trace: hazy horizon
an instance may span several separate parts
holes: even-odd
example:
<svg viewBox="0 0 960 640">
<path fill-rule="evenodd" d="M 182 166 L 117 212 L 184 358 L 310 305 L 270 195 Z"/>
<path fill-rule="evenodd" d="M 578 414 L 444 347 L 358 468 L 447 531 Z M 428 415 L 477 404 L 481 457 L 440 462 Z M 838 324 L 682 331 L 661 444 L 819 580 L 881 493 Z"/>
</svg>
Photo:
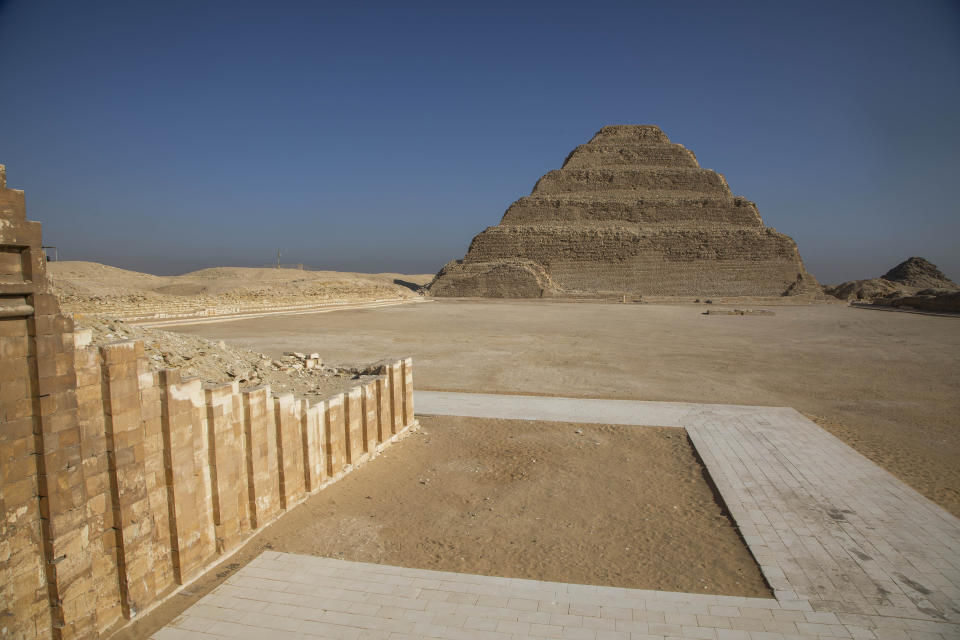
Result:
<svg viewBox="0 0 960 640">
<path fill-rule="evenodd" d="M 84 3 L 0 0 L 0 48 L 6 94 L 0 104 L 0 164 L 7 165 L 8 187 L 26 190 L 28 218 L 44 223 L 44 243 L 57 246 L 62 260 L 89 260 L 162 276 L 214 266 L 256 266 L 281 261 L 340 271 L 430 273 L 465 254 L 473 235 L 498 223 L 506 208 L 605 124 L 658 124 L 672 140 L 694 150 L 702 166 L 724 174 L 733 192 L 756 202 L 766 224 L 794 238 L 809 271 L 825 284 L 878 276 L 910 256 L 925 256 L 954 280 L 960 280 L 960 214 L 953 191 L 960 139 L 960 6 L 949 1 L 770 4 L 513 3 L 326 6 L 322 3 L 290 2 L 267 6 L 252 2 Z"/>
</svg>

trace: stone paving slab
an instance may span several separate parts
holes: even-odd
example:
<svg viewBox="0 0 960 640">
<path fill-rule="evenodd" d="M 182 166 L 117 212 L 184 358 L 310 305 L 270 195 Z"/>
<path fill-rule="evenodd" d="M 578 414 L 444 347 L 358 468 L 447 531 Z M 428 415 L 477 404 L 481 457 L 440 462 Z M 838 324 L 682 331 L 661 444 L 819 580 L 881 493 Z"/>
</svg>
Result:
<svg viewBox="0 0 960 640">
<path fill-rule="evenodd" d="M 960 638 L 960 521 L 790 408 L 416 392 L 417 413 L 542 420 L 684 427 L 774 593 L 771 599 L 704 595 L 567 584 L 401 568 L 266 551 L 153 637 L 158 638 L 451 638 L 685 638 L 763 640 L 794 638 Z"/>
</svg>

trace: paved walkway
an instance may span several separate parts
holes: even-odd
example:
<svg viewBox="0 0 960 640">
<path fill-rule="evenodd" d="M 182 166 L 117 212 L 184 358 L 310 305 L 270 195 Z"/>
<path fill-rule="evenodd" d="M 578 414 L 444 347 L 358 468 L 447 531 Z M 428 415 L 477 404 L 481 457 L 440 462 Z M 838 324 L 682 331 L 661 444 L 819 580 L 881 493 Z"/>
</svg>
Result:
<svg viewBox="0 0 960 640">
<path fill-rule="evenodd" d="M 775 599 L 711 596 L 552 583 L 408 569 L 268 552 L 259 557 L 154 636 L 159 639 L 277 637 L 382 638 L 434 637 L 450 639 L 528 637 L 587 638 L 685 638 L 767 640 L 786 638 L 960 638 L 960 521 L 790 408 L 416 392 L 417 413 L 684 427 L 775 595 Z"/>
<path fill-rule="evenodd" d="M 320 303 L 313 305 L 300 305 L 270 309 L 208 315 L 201 313 L 197 314 L 193 313 L 174 314 L 158 316 L 155 314 L 148 317 L 134 317 L 125 319 L 124 323 L 149 328 L 165 328 L 176 326 L 227 322 L 279 315 L 303 315 L 325 313 L 347 310 L 368 309 L 405 304 L 416 304 L 433 301 L 428 299 L 412 298 L 408 299 L 392 299 L 363 302 L 344 302 Z"/>
</svg>

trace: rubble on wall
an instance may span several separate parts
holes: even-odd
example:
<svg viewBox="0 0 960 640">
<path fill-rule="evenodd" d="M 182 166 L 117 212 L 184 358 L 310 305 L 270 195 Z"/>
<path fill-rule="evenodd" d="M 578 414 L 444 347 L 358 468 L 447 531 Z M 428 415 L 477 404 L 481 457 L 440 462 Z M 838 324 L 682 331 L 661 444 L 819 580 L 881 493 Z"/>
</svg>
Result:
<svg viewBox="0 0 960 640">
<path fill-rule="evenodd" d="M 358 364 L 354 363 L 332 365 L 323 363 L 318 352 L 315 358 L 298 353 L 289 353 L 277 358 L 261 353 L 196 336 L 130 325 L 121 320 L 96 316 L 78 315 L 75 319 L 77 328 L 90 330 L 92 345 L 103 345 L 124 340 L 143 340 L 145 347 L 145 354 L 155 369 L 178 368 L 183 378 L 199 378 L 209 383 L 238 382 L 241 389 L 267 384 L 277 393 L 293 393 L 296 397 L 317 401 L 369 380 L 383 373 L 383 363 Z"/>
</svg>

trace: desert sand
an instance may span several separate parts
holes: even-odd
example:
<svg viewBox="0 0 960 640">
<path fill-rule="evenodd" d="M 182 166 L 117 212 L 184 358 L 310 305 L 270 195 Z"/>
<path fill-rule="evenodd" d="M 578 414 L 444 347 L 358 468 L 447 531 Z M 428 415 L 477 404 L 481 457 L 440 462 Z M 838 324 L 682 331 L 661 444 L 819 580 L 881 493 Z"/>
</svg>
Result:
<svg viewBox="0 0 960 640">
<path fill-rule="evenodd" d="M 524 301 L 440 300 L 425 304 L 327 314 L 253 319 L 221 324 L 182 326 L 178 330 L 250 347 L 275 356 L 294 349 L 319 351 L 326 362 L 371 360 L 391 356 L 413 356 L 418 389 L 788 406 L 794 407 L 952 513 L 960 515 L 960 329 L 957 318 L 883 312 L 837 305 L 777 306 L 773 316 L 702 315 L 707 305 L 635 305 Z"/>
<path fill-rule="evenodd" d="M 422 427 L 358 470 L 305 501 L 248 543 L 221 570 L 207 574 L 183 593 L 125 631 L 120 638 L 146 637 L 265 549 L 419 568 L 578 583 L 687 592 L 769 597 L 770 591 L 728 516 L 714 499 L 701 465 L 682 429 L 443 417 L 421 417 Z"/>
<path fill-rule="evenodd" d="M 228 267 L 211 268 L 176 276 L 160 276 L 121 269 L 93 262 L 65 261 L 48 263 L 48 273 L 51 291 L 59 296 L 65 311 L 76 313 L 101 313 L 111 315 L 123 315 L 164 311 L 185 311 L 184 305 L 199 308 L 209 308 L 320 303 L 332 301 L 356 301 L 418 297 L 416 289 L 431 279 L 431 274 L 410 275 L 389 273 L 373 274 L 293 269 Z"/>
</svg>

